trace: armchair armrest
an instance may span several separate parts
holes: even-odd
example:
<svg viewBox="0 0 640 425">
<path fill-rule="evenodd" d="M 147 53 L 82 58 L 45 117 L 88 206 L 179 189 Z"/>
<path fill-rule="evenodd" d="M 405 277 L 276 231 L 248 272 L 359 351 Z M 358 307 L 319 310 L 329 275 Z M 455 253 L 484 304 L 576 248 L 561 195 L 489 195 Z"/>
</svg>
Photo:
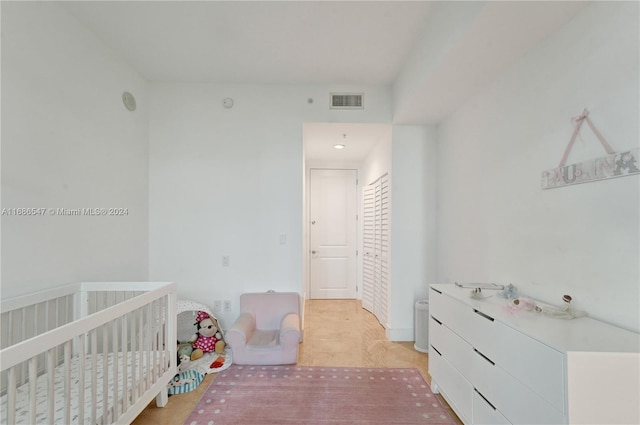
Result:
<svg viewBox="0 0 640 425">
<path fill-rule="evenodd" d="M 250 339 L 254 332 L 256 324 L 255 317 L 249 313 L 242 313 L 225 334 L 225 338 L 232 348 L 245 346 L 248 340 Z"/>
<path fill-rule="evenodd" d="M 300 341 L 300 319 L 298 314 L 294 313 L 289 313 L 284 316 L 281 322 L 279 337 L 280 343 L 281 345 L 289 347 L 297 345 Z"/>
</svg>

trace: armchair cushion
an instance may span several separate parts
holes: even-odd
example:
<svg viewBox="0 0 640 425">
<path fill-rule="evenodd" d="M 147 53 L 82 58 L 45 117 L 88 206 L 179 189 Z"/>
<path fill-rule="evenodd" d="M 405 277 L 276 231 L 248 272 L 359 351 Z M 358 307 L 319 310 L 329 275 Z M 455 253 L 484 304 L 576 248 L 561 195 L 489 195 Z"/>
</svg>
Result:
<svg viewBox="0 0 640 425">
<path fill-rule="evenodd" d="M 300 317 L 300 296 L 296 293 L 284 293 L 268 292 L 266 293 L 250 293 L 242 294 L 240 298 L 240 308 L 241 314 L 226 333 L 226 339 L 233 352 L 234 363 L 239 364 L 266 365 L 292 364 L 297 362 L 298 346 L 300 339 L 301 322 Z"/>
</svg>

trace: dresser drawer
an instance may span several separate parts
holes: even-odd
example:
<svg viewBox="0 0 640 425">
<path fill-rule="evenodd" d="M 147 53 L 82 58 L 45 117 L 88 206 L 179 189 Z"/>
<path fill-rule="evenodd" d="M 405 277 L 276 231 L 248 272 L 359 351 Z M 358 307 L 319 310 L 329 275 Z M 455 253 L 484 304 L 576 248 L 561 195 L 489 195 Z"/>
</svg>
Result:
<svg viewBox="0 0 640 425">
<path fill-rule="evenodd" d="M 431 317 L 429 331 L 431 345 L 437 349 L 440 354 L 446 358 L 448 362 L 460 372 L 463 376 L 469 376 L 470 372 L 474 353 L 472 347 L 464 340 L 435 318 Z"/>
<path fill-rule="evenodd" d="M 565 392 L 565 365 L 564 355 L 558 351 L 527 336 L 501 323 L 498 323 L 500 337 L 495 343 L 496 362 L 513 376 L 522 382 L 561 412 L 566 413 Z"/>
<path fill-rule="evenodd" d="M 502 368 L 527 386 L 557 409 L 563 412 L 565 411 L 564 388 L 564 356 L 559 352 L 523 334 L 483 313 L 473 310 L 477 318 L 472 324 L 472 331 L 469 341 L 473 347 L 488 357 Z"/>
<path fill-rule="evenodd" d="M 507 372 L 480 351 L 474 351 L 475 355 L 473 359 L 471 375 L 467 376 L 476 389 L 513 424 L 556 424 L 565 423 L 565 417 L 562 411 L 556 408 Z"/>
<path fill-rule="evenodd" d="M 449 404 L 464 423 L 470 423 L 472 416 L 472 399 L 473 387 L 457 369 L 452 366 L 449 362 L 434 349 L 436 347 L 430 347 L 429 360 L 429 373 L 432 379 L 432 389 L 434 381 Z"/>
<path fill-rule="evenodd" d="M 485 396 L 480 393 L 475 388 L 474 391 L 472 400 L 473 424 L 476 425 L 509 425 L 510 423 Z"/>
<path fill-rule="evenodd" d="M 456 300 L 445 294 L 440 293 L 437 289 L 431 288 L 430 297 L 430 314 L 435 318 L 442 323 L 459 336 L 468 341 L 472 335 L 473 331 L 472 323 L 475 319 L 472 308 Z"/>
</svg>

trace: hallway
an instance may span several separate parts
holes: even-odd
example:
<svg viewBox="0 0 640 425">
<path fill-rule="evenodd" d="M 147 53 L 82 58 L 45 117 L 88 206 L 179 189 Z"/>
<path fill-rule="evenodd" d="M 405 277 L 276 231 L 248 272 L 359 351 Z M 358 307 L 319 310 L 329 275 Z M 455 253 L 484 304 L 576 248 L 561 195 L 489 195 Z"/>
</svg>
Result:
<svg viewBox="0 0 640 425">
<path fill-rule="evenodd" d="M 362 308 L 360 300 L 307 300 L 305 304 L 304 331 L 304 340 L 300 347 L 298 365 L 322 366 L 417 367 L 427 380 L 429 380 L 427 372 L 427 355 L 413 349 L 413 342 L 391 342 L 387 340 L 384 329 L 372 314 Z"/>
</svg>

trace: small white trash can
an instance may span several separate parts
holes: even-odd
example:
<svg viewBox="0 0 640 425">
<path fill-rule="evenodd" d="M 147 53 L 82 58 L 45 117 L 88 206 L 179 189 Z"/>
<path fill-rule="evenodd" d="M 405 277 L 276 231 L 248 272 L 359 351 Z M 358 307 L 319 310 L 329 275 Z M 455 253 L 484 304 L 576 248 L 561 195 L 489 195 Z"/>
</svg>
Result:
<svg viewBox="0 0 640 425">
<path fill-rule="evenodd" d="M 415 342 L 414 347 L 418 352 L 428 353 L 428 335 L 429 313 L 429 304 L 428 300 L 418 300 L 415 305 L 415 324 L 414 328 L 415 336 Z"/>
</svg>

